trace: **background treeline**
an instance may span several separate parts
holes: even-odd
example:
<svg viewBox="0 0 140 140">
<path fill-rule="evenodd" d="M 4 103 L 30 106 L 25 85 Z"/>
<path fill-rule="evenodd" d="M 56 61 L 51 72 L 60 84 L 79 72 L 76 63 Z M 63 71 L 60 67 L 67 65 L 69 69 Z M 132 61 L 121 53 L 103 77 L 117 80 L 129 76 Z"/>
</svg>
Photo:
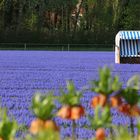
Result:
<svg viewBox="0 0 140 140">
<path fill-rule="evenodd" d="M 115 35 L 119 30 L 140 30 L 140 0 L 0 0 L 0 42 L 27 42 L 34 43 L 32 42 L 43 43 L 103 43 L 109 43 L 113 44 Z"/>
</svg>

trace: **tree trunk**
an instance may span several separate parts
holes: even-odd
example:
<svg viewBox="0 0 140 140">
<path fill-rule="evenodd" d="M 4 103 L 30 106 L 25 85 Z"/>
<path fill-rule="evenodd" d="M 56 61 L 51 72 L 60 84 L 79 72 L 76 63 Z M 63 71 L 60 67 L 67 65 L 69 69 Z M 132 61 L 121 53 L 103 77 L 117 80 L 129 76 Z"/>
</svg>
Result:
<svg viewBox="0 0 140 140">
<path fill-rule="evenodd" d="M 62 4 L 62 6 L 61 19 L 61 28 L 63 32 L 64 30 L 64 6 Z"/>
<path fill-rule="evenodd" d="M 70 32 L 70 7 L 68 5 L 67 10 L 67 26 L 66 29 L 67 27 L 67 32 Z"/>
<path fill-rule="evenodd" d="M 21 26 L 23 15 L 23 0 L 19 0 L 18 12 L 18 16 L 17 27 L 16 28 L 17 32 L 19 32 L 21 28 Z"/>
<path fill-rule="evenodd" d="M 82 5 L 84 1 L 85 0 L 80 0 L 80 2 L 78 6 L 77 7 L 77 11 L 75 17 L 74 27 L 73 32 L 75 34 L 77 28 L 77 24 L 80 12 Z"/>
</svg>

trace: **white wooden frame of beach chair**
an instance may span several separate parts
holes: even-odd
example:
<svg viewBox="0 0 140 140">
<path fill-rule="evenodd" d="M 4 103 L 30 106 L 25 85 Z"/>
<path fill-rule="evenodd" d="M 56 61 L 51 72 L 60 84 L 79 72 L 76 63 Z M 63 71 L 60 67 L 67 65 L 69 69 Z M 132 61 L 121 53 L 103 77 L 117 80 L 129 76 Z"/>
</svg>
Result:
<svg viewBox="0 0 140 140">
<path fill-rule="evenodd" d="M 139 58 L 140 56 L 140 31 L 119 31 L 116 36 L 115 39 L 115 63 L 121 63 L 121 58 Z"/>
</svg>

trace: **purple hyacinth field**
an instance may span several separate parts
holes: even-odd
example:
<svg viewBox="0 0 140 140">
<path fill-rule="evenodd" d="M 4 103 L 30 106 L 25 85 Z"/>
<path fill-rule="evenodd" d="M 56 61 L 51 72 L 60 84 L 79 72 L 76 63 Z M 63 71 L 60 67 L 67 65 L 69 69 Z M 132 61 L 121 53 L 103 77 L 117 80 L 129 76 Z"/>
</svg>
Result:
<svg viewBox="0 0 140 140">
<path fill-rule="evenodd" d="M 19 124 L 24 124 L 29 126 L 30 122 L 34 119 L 34 116 L 30 109 L 31 105 L 31 101 L 33 96 L 36 92 L 40 92 L 44 94 L 48 91 L 53 89 L 56 92 L 53 94 L 58 95 L 58 93 L 60 86 L 64 88 L 66 84 L 66 80 L 73 80 L 75 85 L 79 89 L 84 86 L 89 85 L 89 81 L 92 80 L 98 79 L 98 71 L 100 67 L 107 65 L 112 68 L 112 74 L 120 77 L 121 83 L 122 81 L 124 88 L 128 79 L 132 76 L 136 74 L 140 74 L 140 64 L 115 64 L 114 60 L 115 58 L 115 52 L 71 52 L 35 51 L 0 51 L 0 102 L 2 107 L 7 107 L 9 115 L 13 115 Z M 78 126 L 76 129 L 77 138 L 82 139 L 86 139 L 91 138 L 94 132 L 84 127 L 85 125 L 89 125 L 88 120 L 84 117 L 76 122 Z M 90 92 L 86 92 L 81 99 L 81 103 L 86 109 L 88 114 L 93 115 L 93 110 L 90 106 L 90 101 L 94 94 L 95 93 Z M 121 114 L 118 115 L 118 112 L 114 109 L 112 111 L 113 119 L 113 123 L 118 124 L 130 124 L 130 118 Z M 66 128 L 62 128 L 61 131 L 62 137 L 71 135 L 71 127 L 72 123 L 69 121 L 63 121 L 59 118 L 55 118 L 58 125 L 65 124 Z M 59 108 L 60 104 L 56 101 L 56 107 Z M 134 124 L 137 122 L 134 120 Z"/>
</svg>

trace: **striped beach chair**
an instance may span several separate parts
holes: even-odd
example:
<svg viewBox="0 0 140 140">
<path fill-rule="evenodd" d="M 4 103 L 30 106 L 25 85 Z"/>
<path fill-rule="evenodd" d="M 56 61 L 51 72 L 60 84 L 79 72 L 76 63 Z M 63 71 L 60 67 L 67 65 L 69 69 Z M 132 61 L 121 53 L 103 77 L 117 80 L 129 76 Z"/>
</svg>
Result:
<svg viewBox="0 0 140 140">
<path fill-rule="evenodd" d="M 140 31 L 119 31 L 116 36 L 115 41 L 115 63 L 140 63 Z"/>
</svg>

